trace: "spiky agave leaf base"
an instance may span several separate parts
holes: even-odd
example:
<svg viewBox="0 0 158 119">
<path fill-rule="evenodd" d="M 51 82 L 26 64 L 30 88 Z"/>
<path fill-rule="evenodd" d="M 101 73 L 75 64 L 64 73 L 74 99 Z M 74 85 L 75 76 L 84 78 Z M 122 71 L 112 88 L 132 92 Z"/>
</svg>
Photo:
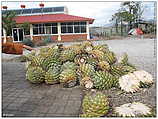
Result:
<svg viewBox="0 0 158 119">
<path fill-rule="evenodd" d="M 56 66 L 58 67 L 52 67 L 46 72 L 45 77 L 45 83 L 48 84 L 55 84 L 59 83 L 60 78 L 59 80 L 60 71 L 60 67 Z"/>
<path fill-rule="evenodd" d="M 94 66 L 90 64 L 86 63 L 87 64 L 83 63 L 85 64 L 81 64 L 78 69 L 78 74 L 82 77 L 88 76 L 92 76 L 95 72 Z"/>
<path fill-rule="evenodd" d="M 62 83 L 61 83 L 64 88 L 71 88 L 75 86 L 76 86 L 77 82 L 77 80 L 70 80 L 70 81 Z"/>
<path fill-rule="evenodd" d="M 75 86 L 77 82 L 77 76 L 75 71 L 71 69 L 67 69 L 63 71 L 62 71 L 59 78 L 60 78 L 60 82 L 65 88 L 66 86 L 66 88 Z"/>
<path fill-rule="evenodd" d="M 44 82 L 45 78 L 45 71 L 42 71 L 44 70 L 40 67 L 31 67 L 27 70 L 26 75 L 26 79 L 30 81 L 32 83 L 40 83 Z"/>
<path fill-rule="evenodd" d="M 90 91 L 90 92 L 87 93 L 89 94 L 86 94 L 83 100 L 82 105 L 82 112 L 84 113 L 79 116 L 84 117 L 99 117 L 103 116 L 107 114 L 109 109 L 109 103 L 107 98 L 106 95 L 102 94 L 104 93 L 98 92 L 94 92 Z"/>
<path fill-rule="evenodd" d="M 118 81 L 117 77 L 115 77 L 109 73 L 108 72 L 98 71 L 100 72 L 96 72 L 94 75 L 94 79 L 93 77 L 92 79 L 94 83 L 94 87 L 97 89 L 109 89 L 113 87 L 116 87 L 118 85 Z"/>
</svg>

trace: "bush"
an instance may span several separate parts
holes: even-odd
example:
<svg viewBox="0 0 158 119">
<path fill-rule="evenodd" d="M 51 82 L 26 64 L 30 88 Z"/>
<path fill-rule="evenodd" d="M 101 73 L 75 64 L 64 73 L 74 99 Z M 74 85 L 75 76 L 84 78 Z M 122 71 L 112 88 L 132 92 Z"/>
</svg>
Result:
<svg viewBox="0 0 158 119">
<path fill-rule="evenodd" d="M 36 46 L 46 46 L 46 44 L 43 40 L 39 40 L 41 41 L 36 42 Z"/>
<path fill-rule="evenodd" d="M 34 44 L 30 38 L 26 38 L 23 40 L 23 44 L 29 46 L 34 47 Z"/>
<path fill-rule="evenodd" d="M 44 44 L 47 44 L 52 42 L 51 36 L 48 36 L 43 39 Z"/>
<path fill-rule="evenodd" d="M 52 42 L 51 36 L 45 36 L 47 37 L 43 37 L 37 41 L 35 43 L 36 46 L 46 46 L 47 44 Z"/>
<path fill-rule="evenodd" d="M 24 55 L 22 55 L 16 59 L 21 62 L 26 62 L 28 60 L 26 56 Z"/>
</svg>

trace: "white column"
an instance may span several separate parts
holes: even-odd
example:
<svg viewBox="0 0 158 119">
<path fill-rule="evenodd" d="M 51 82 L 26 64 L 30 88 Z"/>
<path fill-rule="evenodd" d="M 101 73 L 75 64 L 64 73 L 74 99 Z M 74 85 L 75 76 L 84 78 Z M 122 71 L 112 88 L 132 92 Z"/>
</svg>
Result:
<svg viewBox="0 0 158 119">
<path fill-rule="evenodd" d="M 3 34 L 4 36 L 3 43 L 6 43 L 7 41 L 7 34 L 5 29 L 3 27 Z"/>
<path fill-rule="evenodd" d="M 30 35 L 32 41 L 33 39 L 33 26 L 34 25 L 30 24 Z"/>
<path fill-rule="evenodd" d="M 59 23 L 57 24 L 58 28 L 58 41 L 61 41 L 61 23 Z"/>
<path fill-rule="evenodd" d="M 89 30 L 89 21 L 87 21 L 86 29 L 87 35 L 87 39 L 90 39 Z"/>
</svg>

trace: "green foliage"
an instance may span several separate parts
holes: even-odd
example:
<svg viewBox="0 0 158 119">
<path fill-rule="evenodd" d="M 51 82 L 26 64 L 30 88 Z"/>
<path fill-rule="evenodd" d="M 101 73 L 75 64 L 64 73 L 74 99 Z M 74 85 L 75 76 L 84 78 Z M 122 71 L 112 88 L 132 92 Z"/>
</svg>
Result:
<svg viewBox="0 0 158 119">
<path fill-rule="evenodd" d="M 13 19 L 16 15 L 16 13 L 12 11 L 9 11 L 4 14 L 2 14 L 2 27 L 5 29 L 8 36 L 11 36 L 12 32 L 12 27 L 13 29 L 16 25 L 16 23 L 14 19 Z"/>
<path fill-rule="evenodd" d="M 45 44 L 51 43 L 52 41 L 51 36 L 48 36 L 43 39 L 42 40 L 44 43 Z"/>
<path fill-rule="evenodd" d="M 79 116 L 81 117 L 100 117 L 104 116 L 108 113 L 109 109 L 109 103 L 106 95 L 100 92 L 90 92 L 84 96 L 82 104 L 82 111 L 84 113 Z"/>
<path fill-rule="evenodd" d="M 23 44 L 29 46 L 34 47 L 34 44 L 30 38 L 26 38 L 23 40 Z"/>
<path fill-rule="evenodd" d="M 116 32 L 118 32 L 118 23 L 122 22 L 121 23 L 121 27 L 122 27 L 122 23 L 123 21 L 128 22 L 129 28 L 130 30 L 132 27 L 131 28 L 132 24 L 133 23 L 134 23 L 141 18 L 143 11 L 142 7 L 141 6 L 141 2 L 137 1 L 124 1 L 126 2 L 122 2 L 121 7 L 118 11 L 118 12 L 113 15 L 112 16 L 111 20 L 109 21 L 114 21 L 115 23 L 116 28 Z M 122 34 L 122 31 L 121 32 Z"/>
<path fill-rule="evenodd" d="M 24 31 L 25 35 L 29 35 L 30 31 L 30 23 L 29 22 L 25 22 L 22 24 L 18 24 L 17 27 L 20 28 L 24 29 Z"/>
<path fill-rule="evenodd" d="M 18 61 L 22 62 L 26 62 L 27 61 L 27 57 L 24 55 L 20 55 L 22 56 L 18 57 Z"/>
<path fill-rule="evenodd" d="M 43 68 L 40 67 L 32 67 L 28 69 L 26 73 L 26 79 L 30 81 L 32 83 L 38 83 L 36 84 L 44 82 L 45 78 L 45 71 L 41 69 Z"/>
<path fill-rule="evenodd" d="M 35 43 L 36 46 L 46 46 L 48 44 L 52 42 L 51 36 L 47 36 L 45 37 L 44 37 L 37 41 Z"/>
<path fill-rule="evenodd" d="M 46 46 L 46 43 L 44 42 L 42 41 L 44 40 L 40 40 L 36 42 L 35 45 L 36 46 Z"/>
</svg>

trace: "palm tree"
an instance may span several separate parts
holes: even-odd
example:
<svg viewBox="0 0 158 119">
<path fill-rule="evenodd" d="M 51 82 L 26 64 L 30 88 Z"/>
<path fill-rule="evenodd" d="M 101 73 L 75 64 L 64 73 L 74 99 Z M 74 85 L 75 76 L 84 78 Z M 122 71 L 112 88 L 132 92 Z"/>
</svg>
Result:
<svg viewBox="0 0 158 119">
<path fill-rule="evenodd" d="M 12 28 L 16 26 L 16 23 L 14 19 L 16 15 L 15 12 L 9 11 L 8 11 L 2 14 L 2 26 L 4 35 L 4 39 L 5 43 L 6 41 L 7 36 L 12 34 Z"/>
</svg>

